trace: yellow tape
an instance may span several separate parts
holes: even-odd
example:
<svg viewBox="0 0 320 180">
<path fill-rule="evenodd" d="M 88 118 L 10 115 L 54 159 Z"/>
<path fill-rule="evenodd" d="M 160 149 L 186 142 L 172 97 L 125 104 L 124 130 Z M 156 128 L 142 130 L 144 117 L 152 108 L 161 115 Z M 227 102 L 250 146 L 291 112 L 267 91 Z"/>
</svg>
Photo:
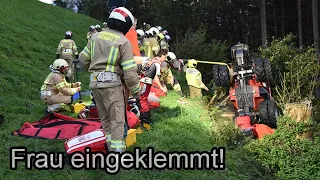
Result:
<svg viewBox="0 0 320 180">
<path fill-rule="evenodd" d="M 199 63 L 213 64 L 219 65 L 223 65 L 227 66 L 227 67 L 230 73 L 231 70 L 229 66 L 228 65 L 228 64 L 220 62 L 205 61 L 202 61 L 196 60 L 198 64 Z"/>
</svg>

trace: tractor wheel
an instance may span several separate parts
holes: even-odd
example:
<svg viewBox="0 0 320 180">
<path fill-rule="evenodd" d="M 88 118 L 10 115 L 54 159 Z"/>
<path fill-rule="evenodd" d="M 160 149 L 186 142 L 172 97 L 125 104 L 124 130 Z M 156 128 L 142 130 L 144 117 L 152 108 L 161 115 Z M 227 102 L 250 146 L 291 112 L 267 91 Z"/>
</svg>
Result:
<svg viewBox="0 0 320 180">
<path fill-rule="evenodd" d="M 254 60 L 254 70 L 257 77 L 257 81 L 260 82 L 266 82 L 271 80 L 272 78 L 272 73 L 270 61 L 267 59 L 259 58 Z"/>
<path fill-rule="evenodd" d="M 259 113 L 259 119 L 258 123 L 267 125 L 268 126 L 271 128 L 276 128 L 277 124 L 277 119 L 279 115 L 278 107 L 277 107 L 276 103 L 272 100 L 265 100 L 260 103 L 258 111 Z"/>
<path fill-rule="evenodd" d="M 229 88 L 230 84 L 230 75 L 229 70 L 226 66 L 218 65 L 213 65 L 213 80 L 216 86 L 222 87 Z"/>
</svg>

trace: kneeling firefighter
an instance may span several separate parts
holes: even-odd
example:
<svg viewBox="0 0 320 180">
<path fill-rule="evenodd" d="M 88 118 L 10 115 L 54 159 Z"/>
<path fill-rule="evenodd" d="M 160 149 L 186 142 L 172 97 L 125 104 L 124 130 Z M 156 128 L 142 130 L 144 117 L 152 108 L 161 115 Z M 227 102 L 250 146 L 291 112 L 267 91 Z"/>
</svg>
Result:
<svg viewBox="0 0 320 180">
<path fill-rule="evenodd" d="M 167 50 L 160 50 L 154 59 L 150 59 L 146 57 L 143 62 L 139 67 L 138 72 L 139 73 L 141 78 L 140 80 L 142 84 L 142 94 L 140 97 L 140 102 L 141 106 L 140 111 L 140 120 L 145 123 L 149 124 L 152 122 L 151 117 L 150 110 L 148 102 L 148 98 L 152 86 L 153 80 L 161 86 L 159 79 L 161 67 L 161 62 L 162 62 L 166 59 L 167 55 Z"/>
<path fill-rule="evenodd" d="M 202 77 L 200 71 L 199 72 L 196 68 L 197 64 L 197 61 L 193 59 L 189 60 L 188 60 L 186 72 L 186 79 L 189 86 L 190 94 L 190 98 L 202 98 L 202 94 L 201 89 L 205 89 L 206 91 L 210 91 L 209 90 L 202 81 Z"/>
<path fill-rule="evenodd" d="M 57 112 L 64 108 L 66 104 L 70 104 L 72 101 L 72 97 L 73 95 L 81 90 L 81 86 L 80 88 L 81 83 L 79 82 L 75 82 L 77 83 L 70 84 L 66 81 L 65 76 L 68 70 L 69 66 L 67 62 L 63 59 L 56 59 L 50 67 L 51 72 L 46 78 L 43 85 L 42 84 L 40 96 L 42 101 L 43 101 L 48 105 L 47 110 L 49 112 Z"/>
<path fill-rule="evenodd" d="M 137 73 L 137 66 L 134 59 L 131 47 L 130 41 L 124 36 L 129 30 L 133 24 L 134 20 L 133 16 L 130 11 L 123 7 L 119 7 L 114 9 L 110 14 L 107 22 L 109 29 L 94 34 L 84 49 L 80 54 L 79 60 L 83 67 L 91 73 L 89 86 L 92 90 L 93 97 L 98 110 L 98 114 L 101 121 L 106 137 L 108 151 L 123 152 L 126 150 L 126 145 L 124 139 L 124 127 L 126 119 L 126 110 L 124 86 L 131 92 L 133 97 L 139 99 L 140 92 L 141 88 L 138 74 Z"/>
</svg>

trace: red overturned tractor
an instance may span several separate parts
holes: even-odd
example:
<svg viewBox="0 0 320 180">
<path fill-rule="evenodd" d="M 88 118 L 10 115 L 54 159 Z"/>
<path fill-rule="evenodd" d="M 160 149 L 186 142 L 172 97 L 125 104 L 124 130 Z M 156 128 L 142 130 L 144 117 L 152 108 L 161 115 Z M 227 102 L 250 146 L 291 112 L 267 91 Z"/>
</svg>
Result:
<svg viewBox="0 0 320 180">
<path fill-rule="evenodd" d="M 272 80 L 272 74 L 270 60 L 263 58 L 250 59 L 249 54 L 249 47 L 245 44 L 239 43 L 231 47 L 232 64 L 229 68 L 228 64 L 223 65 L 213 64 L 213 79 L 215 86 L 223 87 L 228 89 L 231 102 L 236 109 L 235 122 L 242 131 L 245 132 L 251 133 L 254 124 L 263 124 L 268 126 L 271 128 L 276 128 L 277 123 L 277 119 L 279 115 L 278 107 L 277 106 L 271 95 L 270 80 Z"/>
</svg>

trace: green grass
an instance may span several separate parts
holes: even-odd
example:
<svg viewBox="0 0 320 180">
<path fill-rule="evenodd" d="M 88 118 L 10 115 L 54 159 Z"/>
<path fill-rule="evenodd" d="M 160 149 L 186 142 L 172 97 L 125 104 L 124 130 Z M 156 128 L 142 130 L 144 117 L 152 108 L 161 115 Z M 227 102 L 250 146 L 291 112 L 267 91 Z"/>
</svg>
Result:
<svg viewBox="0 0 320 180">
<path fill-rule="evenodd" d="M 270 177 L 267 170 L 261 167 L 261 165 L 240 149 L 227 149 L 226 156 L 226 170 L 221 171 L 205 170 L 138 170 L 122 171 L 113 177 L 100 170 L 74 170 L 67 166 L 62 170 L 57 171 L 51 170 L 25 170 L 22 163 L 18 163 L 18 170 L 9 170 L 9 147 L 22 146 L 27 147 L 29 151 L 39 151 L 64 152 L 63 141 L 59 140 L 48 140 L 11 136 L 12 132 L 18 129 L 26 122 L 34 122 L 44 116 L 43 112 L 45 105 L 40 101 L 39 90 L 45 78 L 49 72 L 48 67 L 54 60 L 57 46 L 67 30 L 72 30 L 74 39 L 80 50 L 86 45 L 86 34 L 90 25 L 102 23 L 97 20 L 56 7 L 44 4 L 37 1 L 15 0 L 2 0 L 0 9 L 2 16 L 0 23 L 0 59 L 0 113 L 5 115 L 6 121 L 0 128 L 0 179 L 107 179 L 111 178 L 120 179 L 247 179 L 255 179 L 265 177 Z M 217 144 L 212 137 L 211 118 L 203 105 L 196 101 L 189 100 L 189 105 L 180 105 L 175 101 L 180 97 L 171 90 L 167 96 L 161 99 L 161 107 L 151 113 L 154 123 L 150 132 L 146 132 L 137 136 L 137 143 L 128 149 L 132 151 L 135 146 L 144 149 L 148 147 L 154 147 L 156 151 L 208 151 Z M 80 72 L 79 80 L 83 83 L 83 90 L 88 90 L 88 73 Z M 184 92 L 188 92 L 183 74 L 178 76 Z M 65 113 L 74 117 L 77 115 L 70 113 Z"/>
</svg>

